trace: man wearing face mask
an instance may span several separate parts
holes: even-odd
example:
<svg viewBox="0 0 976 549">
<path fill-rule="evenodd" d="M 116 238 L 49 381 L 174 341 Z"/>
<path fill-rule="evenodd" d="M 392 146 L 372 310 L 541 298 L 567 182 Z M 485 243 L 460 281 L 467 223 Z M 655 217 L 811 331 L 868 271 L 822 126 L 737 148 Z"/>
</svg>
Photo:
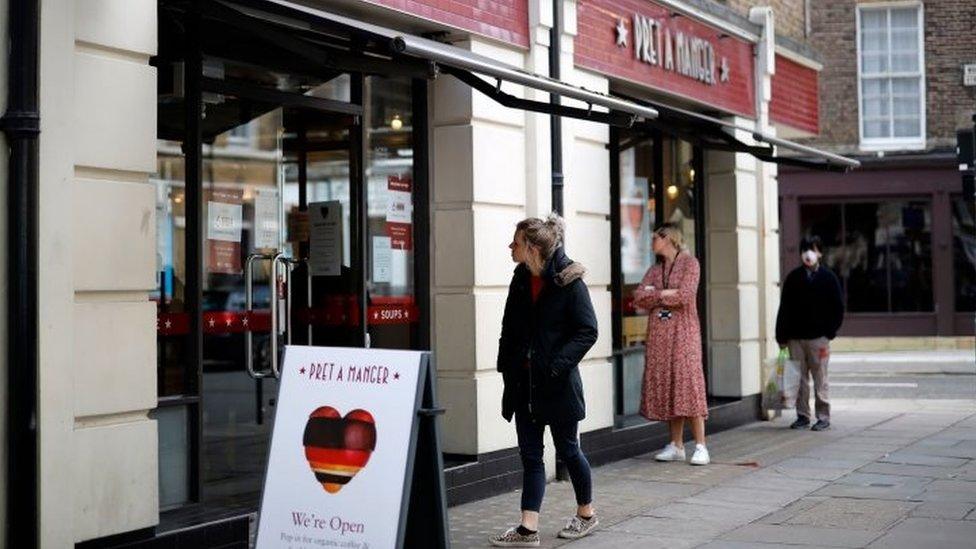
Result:
<svg viewBox="0 0 976 549">
<path fill-rule="evenodd" d="M 791 358 L 800 364 L 801 379 L 796 402 L 797 419 L 790 427 L 794 429 L 807 428 L 811 422 L 809 402 L 809 376 L 813 379 L 815 398 L 816 423 L 811 427 L 814 432 L 828 429 L 830 425 L 830 407 L 828 393 L 828 379 L 829 343 L 835 336 L 843 321 L 844 308 L 841 287 L 837 277 L 830 269 L 821 265 L 822 245 L 818 236 L 801 240 L 800 247 L 802 264 L 788 274 L 783 284 L 776 326 L 776 339 L 781 348 L 789 348 Z"/>
</svg>

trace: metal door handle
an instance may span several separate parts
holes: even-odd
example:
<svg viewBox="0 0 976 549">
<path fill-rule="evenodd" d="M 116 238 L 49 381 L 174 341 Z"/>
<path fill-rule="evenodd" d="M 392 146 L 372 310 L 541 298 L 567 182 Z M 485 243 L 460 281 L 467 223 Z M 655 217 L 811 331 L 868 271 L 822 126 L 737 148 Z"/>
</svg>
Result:
<svg viewBox="0 0 976 549">
<path fill-rule="evenodd" d="M 292 342 L 292 336 L 293 322 L 292 315 L 293 307 L 292 284 L 292 273 L 295 268 L 302 261 L 286 257 L 282 254 L 278 254 L 275 258 L 275 261 L 280 264 L 284 271 L 285 285 L 285 306 L 286 310 L 284 324 L 284 328 L 286 343 L 290 345 Z"/>
<path fill-rule="evenodd" d="M 280 378 L 278 366 L 278 311 L 277 294 L 278 264 L 283 254 L 277 253 L 272 255 L 262 254 L 252 254 L 247 257 L 245 264 L 245 312 L 249 317 L 253 312 L 253 274 L 254 264 L 260 260 L 269 260 L 271 264 L 271 271 L 269 279 L 270 299 L 269 303 L 271 327 L 270 334 L 270 370 L 258 370 L 254 367 L 253 344 L 253 333 L 250 329 L 245 331 L 245 363 L 248 374 L 255 379 L 260 379 L 270 377 Z"/>
</svg>

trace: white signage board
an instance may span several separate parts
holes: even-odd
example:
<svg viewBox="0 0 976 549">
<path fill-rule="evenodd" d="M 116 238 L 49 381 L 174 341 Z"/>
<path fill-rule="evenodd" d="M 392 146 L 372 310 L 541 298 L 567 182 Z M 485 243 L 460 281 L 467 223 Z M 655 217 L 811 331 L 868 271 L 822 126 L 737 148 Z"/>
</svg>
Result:
<svg viewBox="0 0 976 549">
<path fill-rule="evenodd" d="M 242 223 L 242 212 L 243 208 L 241 204 L 234 204 L 212 201 L 208 201 L 208 229 L 207 238 L 212 240 L 241 243 Z"/>
<path fill-rule="evenodd" d="M 340 276 L 343 254 L 343 220 L 342 205 L 340 201 L 328 201 L 308 204 L 310 240 L 309 265 L 312 275 L 319 276 Z"/>
<path fill-rule="evenodd" d="M 279 224 L 278 208 L 279 202 L 277 190 L 270 190 L 260 189 L 254 199 L 254 247 L 264 249 L 277 249 L 280 243 L 279 238 L 280 229 Z"/>
<path fill-rule="evenodd" d="M 371 349 L 291 346 L 286 349 L 259 521 L 257 549 L 313 549 L 335 547 L 367 549 L 396 547 L 406 503 L 404 486 L 411 449 L 411 431 L 418 404 L 418 383 L 423 354 L 419 352 Z"/>
<path fill-rule="evenodd" d="M 393 258 L 391 244 L 391 238 L 384 236 L 374 236 L 372 239 L 372 282 L 377 283 L 390 283 L 392 280 Z"/>
</svg>

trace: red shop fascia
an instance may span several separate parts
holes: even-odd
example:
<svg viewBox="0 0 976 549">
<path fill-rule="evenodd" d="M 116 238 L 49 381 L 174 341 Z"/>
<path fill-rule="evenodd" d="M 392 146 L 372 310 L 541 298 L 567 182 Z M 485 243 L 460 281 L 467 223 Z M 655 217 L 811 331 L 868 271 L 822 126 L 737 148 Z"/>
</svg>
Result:
<svg viewBox="0 0 976 549">
<path fill-rule="evenodd" d="M 726 114 L 756 119 L 756 43 L 740 37 L 743 33 L 705 23 L 664 5 L 644 0 L 579 0 L 577 18 L 578 34 L 575 40 L 575 66 L 603 74 L 612 79 L 645 88 L 655 95 L 661 95 L 700 105 L 701 110 L 718 110 Z M 784 134 L 800 137 L 817 135 L 819 130 L 818 63 L 778 48 L 771 88 L 770 119 Z"/>
</svg>

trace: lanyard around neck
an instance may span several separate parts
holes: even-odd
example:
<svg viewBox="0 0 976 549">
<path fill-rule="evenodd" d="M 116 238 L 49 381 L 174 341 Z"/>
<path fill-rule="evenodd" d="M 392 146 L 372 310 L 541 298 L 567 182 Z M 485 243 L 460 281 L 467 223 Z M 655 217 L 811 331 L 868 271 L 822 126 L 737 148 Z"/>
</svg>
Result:
<svg viewBox="0 0 976 549">
<path fill-rule="evenodd" d="M 680 250 L 672 260 L 670 267 L 667 271 L 666 276 L 662 267 L 663 289 L 668 289 L 670 278 L 677 260 L 681 253 Z"/>
</svg>

